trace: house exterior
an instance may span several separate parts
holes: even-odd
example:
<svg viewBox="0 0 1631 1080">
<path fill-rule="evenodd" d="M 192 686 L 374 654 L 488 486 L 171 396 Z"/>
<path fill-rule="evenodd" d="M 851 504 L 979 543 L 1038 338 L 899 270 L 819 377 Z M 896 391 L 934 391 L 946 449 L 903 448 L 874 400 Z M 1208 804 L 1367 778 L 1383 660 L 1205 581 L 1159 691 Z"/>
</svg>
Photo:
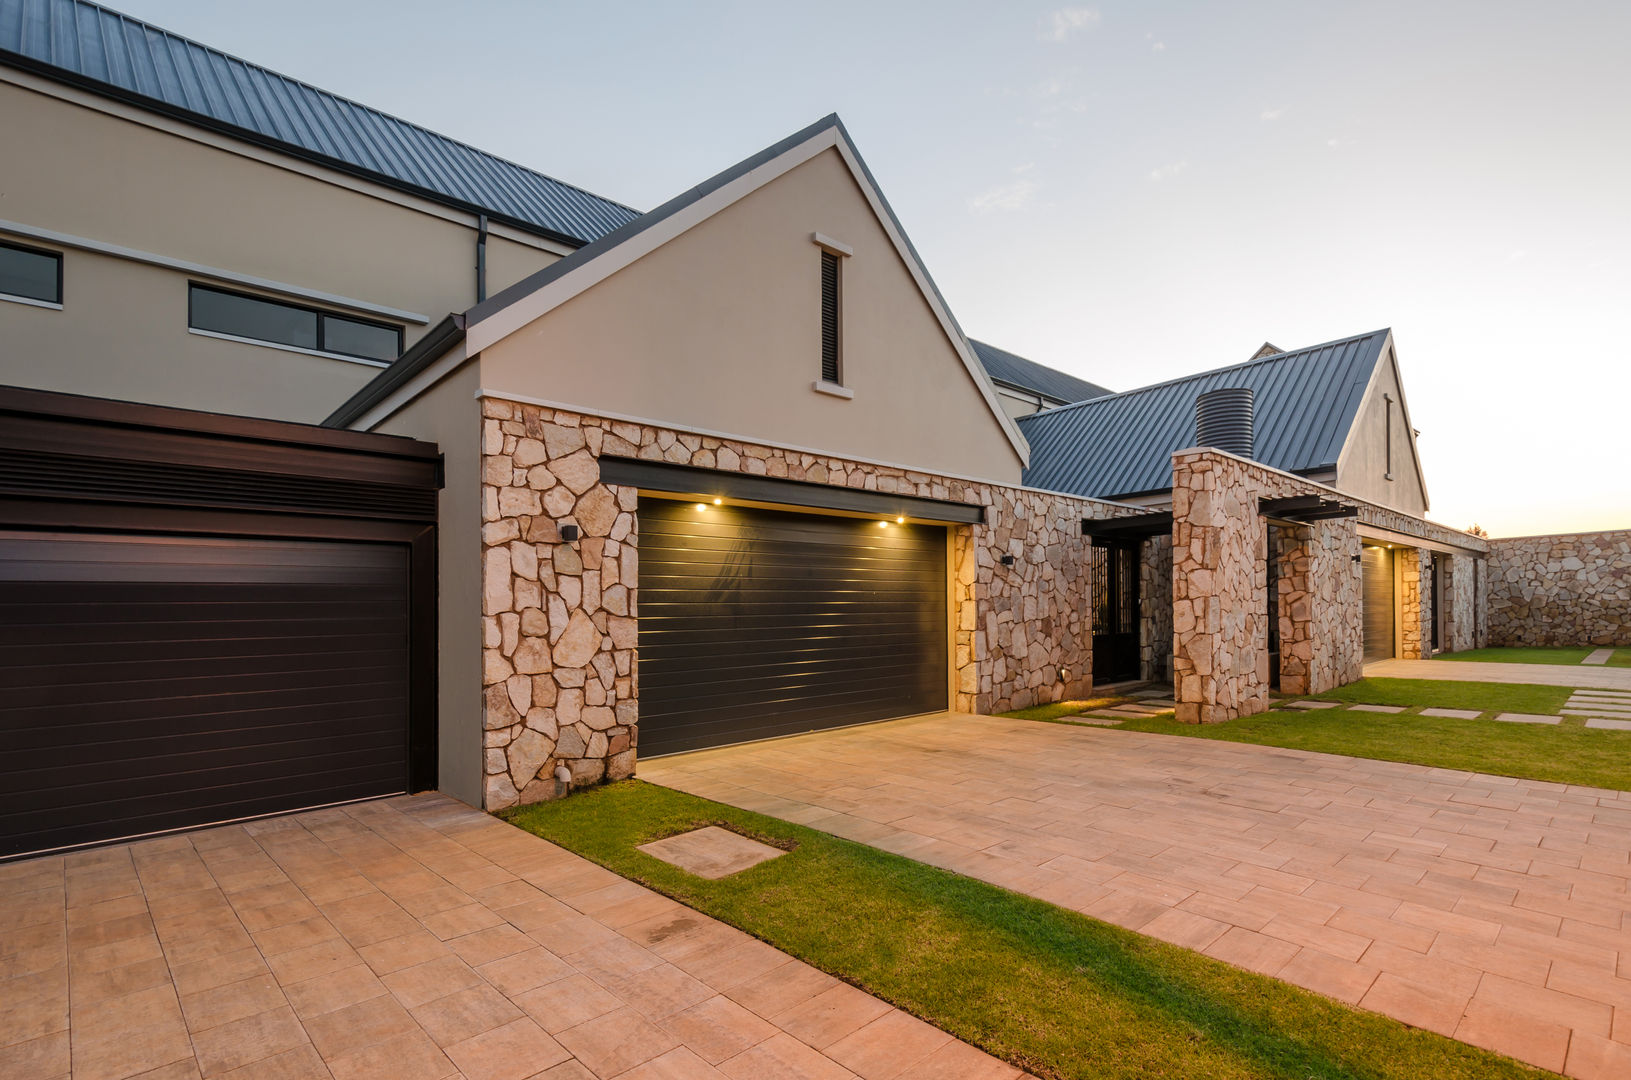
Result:
<svg viewBox="0 0 1631 1080">
<path fill-rule="evenodd" d="M 1172 677 L 1184 720 L 1221 720 L 1266 708 L 1270 687 L 1316 691 L 1359 677 L 1366 543 L 1393 544 L 1395 651 L 1421 650 L 1436 616 L 1456 648 L 1479 641 L 1481 541 L 1421 519 L 1426 500 L 1399 389 L 1393 487 L 1376 487 L 1374 439 L 1362 433 L 1312 470 L 1266 455 L 1196 447 L 1180 421 L 1144 441 L 1165 489 L 1097 491 L 1095 453 L 1125 436 L 1053 437 L 1121 396 L 966 338 L 839 119 L 828 116 L 644 214 L 85 2 L 0 0 L 0 104 L 10 130 L 35 132 L 39 155 L 20 166 L 0 226 L 0 420 L 0 674 L 13 688 L 0 721 L 19 741 L 0 767 L 0 856 L 433 786 L 492 810 L 633 773 L 641 756 L 912 714 L 992 712 L 1080 696 L 1121 676 Z M 1337 397 L 1351 432 L 1372 430 L 1375 399 L 1400 387 L 1387 333 L 1350 341 L 1368 382 Z M 45 810 L 63 823 L 48 835 L 28 825 Z"/>
</svg>

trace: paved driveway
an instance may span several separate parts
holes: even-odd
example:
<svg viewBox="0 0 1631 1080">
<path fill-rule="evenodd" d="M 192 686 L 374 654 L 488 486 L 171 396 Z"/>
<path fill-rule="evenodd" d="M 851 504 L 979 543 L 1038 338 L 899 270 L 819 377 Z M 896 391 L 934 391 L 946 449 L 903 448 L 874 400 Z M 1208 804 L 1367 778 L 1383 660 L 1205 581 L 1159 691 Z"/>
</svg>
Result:
<svg viewBox="0 0 1631 1080">
<path fill-rule="evenodd" d="M 1375 677 L 1504 683 L 1527 683 L 1590 689 L 1631 690 L 1631 669 L 1582 665 L 1558 665 L 1472 661 L 1418 660 L 1390 659 L 1365 665 L 1363 673 L 1367 677 Z"/>
<path fill-rule="evenodd" d="M 372 803 L 0 866 L 0 1077 L 177 1080 L 200 1077 L 431 1080 L 435 1078 L 690 1080 L 694 1078 L 1014 1078 L 1018 1071 L 779 951 L 452 800 L 434 795 Z"/>
<path fill-rule="evenodd" d="M 1580 1077 L 1631 1077 L 1631 896 L 1631 794 L 1245 745 L 1032 722 L 945 714 L 641 762 L 644 779 L 805 824 L 1019 890 L 1444 1034 Z"/>
</svg>

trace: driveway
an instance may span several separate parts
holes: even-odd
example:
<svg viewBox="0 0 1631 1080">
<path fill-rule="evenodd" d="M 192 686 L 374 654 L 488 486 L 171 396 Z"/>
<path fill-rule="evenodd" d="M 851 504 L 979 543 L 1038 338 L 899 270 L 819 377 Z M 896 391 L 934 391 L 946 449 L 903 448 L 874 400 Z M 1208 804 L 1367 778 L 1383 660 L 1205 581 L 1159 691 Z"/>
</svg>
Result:
<svg viewBox="0 0 1631 1080">
<path fill-rule="evenodd" d="M 641 762 L 643 779 L 804 824 L 1014 889 L 1420 1026 L 1578 1077 L 1631 1077 L 1631 895 L 1631 794 L 1239 744 L 1015 720 L 942 714 Z"/>
<path fill-rule="evenodd" d="M 1580 665 L 1558 665 L 1472 661 L 1416 660 L 1390 659 L 1365 665 L 1362 673 L 1367 677 L 1538 684 L 1588 689 L 1631 690 L 1631 669 Z"/>
<path fill-rule="evenodd" d="M 8 1080 L 229 1077 L 430 1080 L 441 1077 L 666 1080 L 701 1078 L 1015 1078 L 1018 1071 L 758 941 L 457 802 L 433 794 L 364 804 L 0 866 L 0 1075 Z"/>
</svg>

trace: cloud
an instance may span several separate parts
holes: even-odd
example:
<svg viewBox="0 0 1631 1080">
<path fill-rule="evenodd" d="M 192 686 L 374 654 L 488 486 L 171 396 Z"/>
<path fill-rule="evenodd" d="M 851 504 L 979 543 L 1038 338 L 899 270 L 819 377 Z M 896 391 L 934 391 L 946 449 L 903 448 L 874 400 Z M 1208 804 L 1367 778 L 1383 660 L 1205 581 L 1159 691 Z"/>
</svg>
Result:
<svg viewBox="0 0 1631 1080">
<path fill-rule="evenodd" d="M 1016 178 L 1008 183 L 998 185 L 969 199 L 968 204 L 970 209 L 978 213 L 1009 212 L 1019 210 L 1029 204 L 1040 185 L 1028 175 L 1034 168 L 1034 163 L 1025 163 L 1012 169 Z"/>
<path fill-rule="evenodd" d="M 1042 39 L 1062 43 L 1077 31 L 1091 29 L 1099 23 L 1101 16 L 1096 9 L 1082 7 L 1068 7 L 1055 10 L 1046 18 L 1044 28 L 1041 35 Z"/>
<path fill-rule="evenodd" d="M 1187 170 L 1189 163 L 1185 160 L 1164 165 L 1152 170 L 1149 174 L 1150 180 L 1158 183 L 1176 176 Z"/>
<path fill-rule="evenodd" d="M 1260 115 L 1260 119 L 1265 122 L 1271 122 L 1279 119 L 1286 111 L 1284 107 L 1269 109 L 1263 110 Z"/>
</svg>

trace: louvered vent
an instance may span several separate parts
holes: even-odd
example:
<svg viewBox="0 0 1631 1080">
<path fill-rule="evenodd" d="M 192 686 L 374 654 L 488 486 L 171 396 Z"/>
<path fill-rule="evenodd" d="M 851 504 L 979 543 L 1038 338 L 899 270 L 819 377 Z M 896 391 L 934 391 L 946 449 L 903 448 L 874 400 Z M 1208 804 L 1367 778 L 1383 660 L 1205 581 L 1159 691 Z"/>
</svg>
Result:
<svg viewBox="0 0 1631 1080">
<path fill-rule="evenodd" d="M 836 384 L 840 382 L 839 355 L 839 256 L 823 250 L 821 268 L 822 290 L 821 302 L 822 354 L 821 379 Z"/>
<path fill-rule="evenodd" d="M 0 449 L 0 494 L 161 505 L 185 505 L 253 509 L 434 521 L 438 494 L 432 489 L 309 475 L 285 475 L 136 460 L 99 458 L 6 448 Z"/>
</svg>

